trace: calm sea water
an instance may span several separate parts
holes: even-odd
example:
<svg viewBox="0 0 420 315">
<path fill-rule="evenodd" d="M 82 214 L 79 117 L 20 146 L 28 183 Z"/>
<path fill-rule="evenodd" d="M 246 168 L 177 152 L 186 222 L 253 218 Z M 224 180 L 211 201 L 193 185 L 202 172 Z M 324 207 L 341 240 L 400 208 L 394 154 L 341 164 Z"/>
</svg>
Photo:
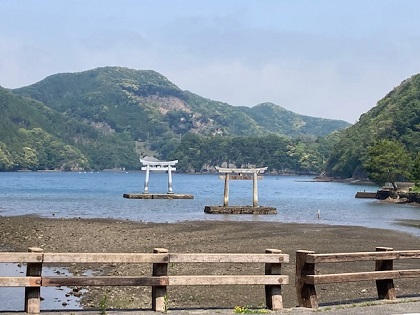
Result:
<svg viewBox="0 0 420 315">
<path fill-rule="evenodd" d="M 409 232 L 420 236 L 420 230 L 399 225 L 396 221 L 409 219 L 420 220 L 420 207 L 409 205 L 397 205 L 382 203 L 372 199 L 355 199 L 356 191 L 375 191 L 377 187 L 372 186 L 327 182 L 314 182 L 312 177 L 292 176 L 264 176 L 263 180 L 258 181 L 259 205 L 277 207 L 278 215 L 213 215 L 204 213 L 204 206 L 209 205 L 222 205 L 224 182 L 218 175 L 201 175 L 173 174 L 173 189 L 175 193 L 193 194 L 195 198 L 191 200 L 150 200 L 128 199 L 122 197 L 124 193 L 142 193 L 144 186 L 144 172 L 110 172 L 88 173 L 38 172 L 15 172 L 13 173 L 0 173 L 0 216 L 37 215 L 43 217 L 52 217 L 111 218 L 150 222 L 170 222 L 194 220 L 265 221 L 334 224 L 384 228 Z M 230 181 L 230 205 L 252 205 L 252 180 L 237 181 Z M 149 192 L 154 193 L 167 193 L 167 174 L 157 172 L 150 174 Z M 319 210 L 320 219 L 316 218 Z"/>
<path fill-rule="evenodd" d="M 405 205 L 397 205 L 382 203 L 372 199 L 355 199 L 356 191 L 375 191 L 378 187 L 371 186 L 326 182 L 314 182 L 312 177 L 280 176 L 266 176 L 258 182 L 259 205 L 277 207 L 278 215 L 212 215 L 204 213 L 204 206 L 209 205 L 222 205 L 224 182 L 216 175 L 197 175 L 173 174 L 173 188 L 175 193 L 193 194 L 195 198 L 191 200 L 140 200 L 123 198 L 123 193 L 142 193 L 145 173 L 139 172 L 64 173 L 56 172 L 17 172 L 15 173 L 0 173 L 0 216 L 31 215 L 52 218 L 98 218 L 110 218 L 149 222 L 172 222 L 194 220 L 266 221 L 309 223 L 339 225 L 353 225 L 377 228 L 384 228 L 408 232 L 420 236 L 420 230 L 396 224 L 399 220 L 420 220 L 420 207 Z M 54 288 L 43 288 L 41 294 L 46 298 L 41 305 L 42 310 L 54 309 L 79 308 L 78 300 L 64 296 L 70 288 L 62 288 L 58 291 Z M 230 181 L 230 205 L 252 205 L 252 181 L 237 181 Z M 1 310 L 23 310 L 23 288 L 2 288 L 0 292 Z M 167 175 L 163 173 L 151 173 L 149 189 L 151 193 L 167 193 Z M 24 273 L 24 268 L 13 265 L 0 264 L 0 275 L 20 273 Z M 68 305 L 62 306 L 64 300 Z"/>
</svg>

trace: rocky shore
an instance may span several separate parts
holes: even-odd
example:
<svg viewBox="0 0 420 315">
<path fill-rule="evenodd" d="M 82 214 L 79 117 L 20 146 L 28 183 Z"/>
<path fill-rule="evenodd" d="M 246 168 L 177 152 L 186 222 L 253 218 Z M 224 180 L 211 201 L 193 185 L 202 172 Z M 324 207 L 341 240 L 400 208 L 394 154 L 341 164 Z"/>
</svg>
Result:
<svg viewBox="0 0 420 315">
<path fill-rule="evenodd" d="M 282 272 L 290 276 L 291 284 L 283 286 L 283 296 L 285 307 L 293 307 L 297 305 L 294 286 L 295 256 L 296 250 L 313 250 L 320 253 L 337 252 L 372 251 L 378 246 L 392 247 L 397 250 L 408 249 L 418 249 L 420 245 L 419 238 L 409 234 L 386 230 L 347 226 L 333 226 L 306 224 L 289 224 L 265 222 L 240 222 L 210 221 L 172 223 L 143 223 L 117 220 L 95 219 L 50 219 L 28 216 L 22 217 L 0 217 L 0 251 L 26 251 L 28 247 L 41 247 L 47 252 L 140 252 L 151 253 L 156 246 L 166 248 L 171 252 L 201 252 L 214 253 L 229 252 L 262 253 L 268 248 L 277 248 L 290 255 L 291 263 L 283 265 Z M 252 286 L 210 287 L 169 287 L 168 308 L 232 308 L 237 305 L 260 307 L 264 304 L 264 288 Z M 150 287 L 121 288 L 103 287 L 101 288 L 90 288 L 82 295 L 82 302 L 85 308 L 97 308 L 101 300 L 106 297 L 108 307 L 128 309 L 139 308 L 150 309 Z M 322 285 L 317 288 L 321 303 L 340 303 L 372 299 L 376 299 L 376 291 L 375 284 L 370 282 L 360 282 L 342 285 Z M 67 266 L 71 272 L 78 274 L 87 268 L 99 274 L 117 275 L 150 274 L 150 266 L 116 265 L 104 266 Z M 398 297 L 420 294 L 420 281 L 411 279 L 397 282 Z M 195 264 L 171 266 L 173 271 L 182 274 L 192 274 L 197 272 Z M 200 273 L 212 273 L 212 266 L 202 266 Z M 368 264 L 368 268 L 374 268 L 373 264 Z M 242 272 L 238 266 L 236 272 Z M 341 268 L 339 265 L 330 268 Z"/>
</svg>

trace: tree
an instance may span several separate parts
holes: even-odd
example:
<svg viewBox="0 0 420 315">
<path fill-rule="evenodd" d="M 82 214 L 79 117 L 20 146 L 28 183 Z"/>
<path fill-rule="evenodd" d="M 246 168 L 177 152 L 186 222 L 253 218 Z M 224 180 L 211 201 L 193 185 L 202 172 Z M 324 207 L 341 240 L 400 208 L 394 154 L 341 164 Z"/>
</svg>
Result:
<svg viewBox="0 0 420 315">
<path fill-rule="evenodd" d="M 0 142 L 0 171 L 9 170 L 13 168 L 15 163 L 14 159 L 12 155 L 9 151 L 6 146 L 3 142 Z"/>
<path fill-rule="evenodd" d="M 395 191 L 398 188 L 396 182 L 400 180 L 404 180 L 410 178 L 410 169 L 412 164 L 412 160 L 402 144 L 399 142 L 388 140 L 381 140 L 374 145 L 368 148 L 368 157 L 364 165 L 368 173 L 368 177 L 375 183 L 381 186 L 388 182 L 392 184 Z"/>
<path fill-rule="evenodd" d="M 415 180 L 416 180 L 416 185 L 418 185 L 417 183 L 420 183 L 420 153 L 417 153 L 417 155 L 414 161 L 414 164 L 412 173 Z"/>
</svg>

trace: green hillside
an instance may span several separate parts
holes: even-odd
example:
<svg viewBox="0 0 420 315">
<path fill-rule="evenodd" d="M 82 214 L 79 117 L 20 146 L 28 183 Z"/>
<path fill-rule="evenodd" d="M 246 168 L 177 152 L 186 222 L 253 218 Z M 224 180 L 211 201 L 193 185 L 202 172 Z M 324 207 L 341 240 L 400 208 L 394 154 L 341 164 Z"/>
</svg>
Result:
<svg viewBox="0 0 420 315">
<path fill-rule="evenodd" d="M 103 168 L 109 168 L 124 165 L 136 167 L 138 163 L 136 154 L 132 150 L 134 143 L 129 137 L 106 133 L 75 119 L 62 114 L 44 105 L 38 101 L 16 95 L 0 86 L 0 170 L 17 170 L 22 169 L 41 170 L 58 169 L 62 170 L 97 169 L 99 165 Z M 131 143 L 129 149 L 126 143 Z"/>
<path fill-rule="evenodd" d="M 78 73 L 53 75 L 41 81 L 30 86 L 14 90 L 15 93 L 33 98 L 42 102 L 47 106 L 74 118 L 86 120 L 95 123 L 104 123 L 117 132 L 129 132 L 134 139 L 141 141 L 152 140 L 159 140 L 163 134 L 168 133 L 175 135 L 180 135 L 190 132 L 206 135 L 217 134 L 228 136 L 262 135 L 272 132 L 288 136 L 309 135 L 324 136 L 332 132 L 349 126 L 347 122 L 306 117 L 284 110 L 280 107 L 272 104 L 268 113 L 265 106 L 259 105 L 251 109 L 244 107 L 237 107 L 224 103 L 204 98 L 190 92 L 181 90 L 162 75 L 153 71 L 138 70 L 116 67 L 105 67 Z"/>
<path fill-rule="evenodd" d="M 342 121 L 311 117 L 297 114 L 272 103 L 262 103 L 251 108 L 243 107 L 241 108 L 243 112 L 250 116 L 255 122 L 264 127 L 268 131 L 293 137 L 301 136 L 305 135 L 324 136 L 348 126 L 350 125 Z"/>
<path fill-rule="evenodd" d="M 341 178 L 362 178 L 366 176 L 366 172 L 364 165 L 368 158 L 368 152 L 370 148 L 381 140 L 389 140 L 401 143 L 406 151 L 411 155 L 413 162 L 420 151 L 420 73 L 404 81 L 378 102 L 376 106 L 366 113 L 362 115 L 356 124 L 348 128 L 341 133 L 339 142 L 335 145 L 326 167 L 326 175 Z"/>
<path fill-rule="evenodd" d="M 54 74 L 30 86 L 12 90 L 1 89 L 1 155 L 0 170 L 37 169 L 58 169 L 63 170 L 119 168 L 139 169 L 138 157 L 151 153 L 160 159 L 183 158 L 187 161 L 196 159 L 194 163 L 185 163 L 184 170 L 201 169 L 205 163 L 222 163 L 228 160 L 239 165 L 244 161 L 260 159 L 259 152 L 251 150 L 232 153 L 236 158 L 222 154 L 215 157 L 210 150 L 215 148 L 213 141 L 217 140 L 222 147 L 236 137 L 241 137 L 241 142 L 253 143 L 258 136 L 262 144 L 273 135 L 289 141 L 282 152 L 277 152 L 280 156 L 284 154 L 294 160 L 278 164 L 289 171 L 294 169 L 304 172 L 317 172 L 321 169 L 325 159 L 325 143 L 318 138 L 350 126 L 347 122 L 298 115 L 272 103 L 261 104 L 252 108 L 238 107 L 201 97 L 188 91 L 183 91 L 159 73 L 149 70 L 135 70 L 118 67 L 104 67 L 77 73 Z M 197 146 L 213 143 L 209 150 L 201 152 L 199 158 L 195 153 L 200 151 L 195 147 L 185 147 L 185 141 L 191 134 L 198 137 Z M 244 151 L 248 144 L 239 148 Z M 269 163 L 267 158 L 260 163 Z M 324 151 L 319 156 L 317 150 Z"/>
</svg>

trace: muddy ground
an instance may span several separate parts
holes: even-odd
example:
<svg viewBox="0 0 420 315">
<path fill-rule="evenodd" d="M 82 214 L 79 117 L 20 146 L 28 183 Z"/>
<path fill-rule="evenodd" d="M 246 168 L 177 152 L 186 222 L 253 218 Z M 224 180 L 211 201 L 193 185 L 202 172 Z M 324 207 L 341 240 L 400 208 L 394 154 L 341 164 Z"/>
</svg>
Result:
<svg viewBox="0 0 420 315">
<path fill-rule="evenodd" d="M 27 251 L 27 247 L 41 247 L 46 252 L 138 252 L 151 253 L 155 247 L 166 248 L 171 252 L 220 253 L 227 252 L 250 253 L 262 253 L 269 248 L 281 249 L 285 253 L 290 255 L 290 263 L 282 265 L 282 273 L 290 276 L 290 285 L 283 285 L 283 298 L 285 308 L 297 306 L 296 294 L 294 286 L 295 254 L 297 250 L 312 250 L 319 253 L 338 252 L 373 251 L 379 246 L 392 247 L 396 250 L 411 249 L 420 249 L 420 239 L 412 235 L 386 230 L 346 226 L 332 226 L 308 224 L 290 224 L 263 222 L 238 222 L 212 221 L 169 223 L 144 223 L 105 219 L 50 219 L 28 216 L 22 217 L 0 217 L 0 251 Z M 231 308 L 235 306 L 264 307 L 264 288 L 259 286 L 198 286 L 194 287 L 168 287 L 168 308 Z M 151 309 L 151 291 L 149 287 L 126 288 L 122 287 L 109 287 L 95 288 L 91 287 L 82 297 L 82 302 L 85 308 L 97 308 L 106 296 L 107 308 L 131 309 L 136 308 Z M 375 282 L 367 281 L 348 284 L 334 285 L 317 285 L 317 291 L 321 304 L 340 303 L 351 303 L 376 299 Z M 105 275 L 151 275 L 151 266 L 147 264 L 135 265 L 67 266 L 73 273 L 80 274 L 86 268 Z M 200 274 L 222 273 L 224 269 L 216 269 L 216 264 L 169 264 L 169 274 Z M 398 297 L 420 296 L 420 279 L 395 280 Z M 374 262 L 367 262 L 360 265 L 334 264 L 319 268 L 319 272 L 330 272 L 374 270 Z M 254 265 L 222 265 L 231 273 L 264 273 L 264 266 Z M 404 261 L 404 268 L 419 268 L 419 263 L 418 261 Z M 395 262 L 395 268 L 402 267 L 402 262 Z"/>
</svg>

